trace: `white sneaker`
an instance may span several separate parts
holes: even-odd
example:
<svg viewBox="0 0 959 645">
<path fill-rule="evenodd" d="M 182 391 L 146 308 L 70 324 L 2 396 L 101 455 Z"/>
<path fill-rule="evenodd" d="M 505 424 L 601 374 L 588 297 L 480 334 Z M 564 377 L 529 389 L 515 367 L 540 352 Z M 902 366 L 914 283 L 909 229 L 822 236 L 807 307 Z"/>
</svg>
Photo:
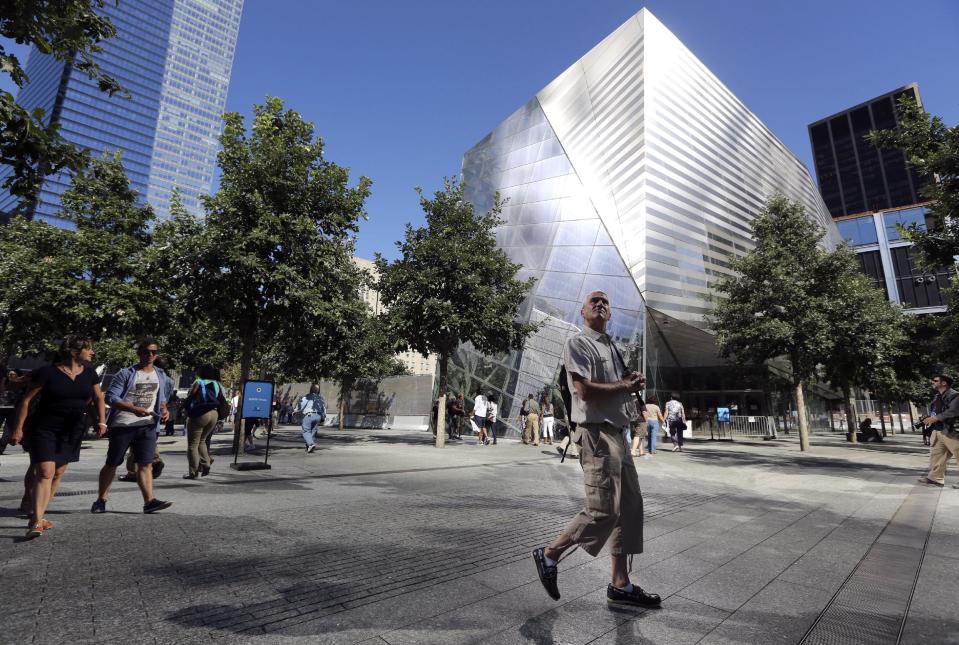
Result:
<svg viewBox="0 0 959 645">
<path fill-rule="evenodd" d="M 306 453 L 313 453 L 315 449 L 315 445 L 313 444 L 312 444 L 306 447 Z"/>
</svg>

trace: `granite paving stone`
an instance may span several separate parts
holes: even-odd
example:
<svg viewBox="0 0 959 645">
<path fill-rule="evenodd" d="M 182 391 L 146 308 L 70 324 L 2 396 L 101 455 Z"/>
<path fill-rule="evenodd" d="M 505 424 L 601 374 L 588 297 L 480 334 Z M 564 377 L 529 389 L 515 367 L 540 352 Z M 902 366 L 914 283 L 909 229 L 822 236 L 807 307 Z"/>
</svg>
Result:
<svg viewBox="0 0 959 645">
<path fill-rule="evenodd" d="M 662 610 L 611 610 L 604 601 L 610 558 L 575 551 L 560 566 L 561 601 L 552 601 L 539 584 L 529 553 L 554 539 L 583 505 L 582 471 L 576 462 L 559 463 L 557 454 L 504 439 L 495 447 L 479 447 L 470 439 L 438 452 L 427 433 L 389 430 L 322 430 L 317 453 L 306 456 L 296 426 L 279 427 L 270 471 L 235 471 L 228 468 L 230 433 L 214 435 L 215 470 L 208 478 L 184 483 L 185 439 L 162 438 L 166 472 L 157 482 L 157 496 L 175 502 L 169 510 L 146 517 L 135 485 L 115 483 L 106 515 L 89 514 L 106 442 L 86 442 L 80 463 L 72 464 L 50 514 L 57 527 L 35 541 L 22 540 L 26 521 L 17 514 L 25 455 L 7 451 L 0 476 L 0 589 L 6 602 L 0 642 L 7 643 L 332 643 L 643 643 L 798 642 L 844 583 L 844 598 L 857 599 L 864 592 L 846 580 L 866 553 L 925 555 L 905 627 L 903 642 L 947 642 L 957 631 L 948 600 L 959 595 L 950 575 L 959 559 L 959 491 L 942 490 L 932 528 L 908 524 L 914 479 L 926 460 L 917 437 L 896 435 L 869 451 L 846 445 L 839 437 L 815 436 L 810 454 L 800 454 L 794 437 L 763 443 L 690 441 L 685 452 L 636 461 L 646 507 L 645 552 L 633 557 L 631 579 L 665 598 Z M 885 583 L 909 596 L 908 568 L 891 566 L 861 575 L 867 585 Z"/>
</svg>

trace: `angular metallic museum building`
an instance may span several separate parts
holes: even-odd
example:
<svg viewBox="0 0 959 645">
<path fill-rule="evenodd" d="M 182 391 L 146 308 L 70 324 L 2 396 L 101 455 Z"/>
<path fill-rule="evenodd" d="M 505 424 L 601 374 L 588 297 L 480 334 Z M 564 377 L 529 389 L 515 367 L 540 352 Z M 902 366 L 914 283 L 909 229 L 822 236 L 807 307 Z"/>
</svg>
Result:
<svg viewBox="0 0 959 645">
<path fill-rule="evenodd" d="M 462 172 L 468 198 L 480 212 L 491 208 L 496 191 L 507 200 L 497 234 L 498 245 L 523 268 L 518 277 L 538 280 L 520 315 L 545 324 L 522 351 L 496 357 L 482 356 L 467 346 L 458 351 L 451 387 L 473 394 L 479 388 L 499 398 L 502 418 L 512 424 L 526 395 L 546 391 L 557 379 L 564 341 L 583 324 L 579 313 L 585 295 L 598 288 L 609 294 L 613 308 L 610 333 L 629 349 L 630 360 L 646 372 L 651 390 L 662 396 L 673 390 L 681 391 L 688 413 L 706 415 L 710 409 L 731 404 L 743 414 L 771 414 L 765 374 L 750 373 L 723 363 L 704 321 L 716 281 L 729 273 L 728 258 L 753 248 L 749 225 L 768 197 L 778 192 L 805 204 L 810 217 L 827 230 L 827 245 L 840 241 L 834 224 L 805 166 L 670 32 L 646 9 L 637 13 L 464 154 Z"/>
</svg>

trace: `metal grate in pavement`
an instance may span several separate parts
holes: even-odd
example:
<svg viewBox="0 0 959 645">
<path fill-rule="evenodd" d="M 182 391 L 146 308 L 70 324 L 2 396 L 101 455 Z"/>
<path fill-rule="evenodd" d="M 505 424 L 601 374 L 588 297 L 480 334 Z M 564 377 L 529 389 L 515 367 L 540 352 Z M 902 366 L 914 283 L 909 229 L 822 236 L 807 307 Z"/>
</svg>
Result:
<svg viewBox="0 0 959 645">
<path fill-rule="evenodd" d="M 917 486 L 904 501 L 892 519 L 853 572 L 840 588 L 802 640 L 800 645 L 893 645 L 899 641 L 924 554 L 938 499 L 938 492 Z"/>
<path fill-rule="evenodd" d="M 95 495 L 99 493 L 98 489 L 91 489 L 87 490 L 61 490 L 57 492 L 56 497 L 78 496 Z"/>
</svg>

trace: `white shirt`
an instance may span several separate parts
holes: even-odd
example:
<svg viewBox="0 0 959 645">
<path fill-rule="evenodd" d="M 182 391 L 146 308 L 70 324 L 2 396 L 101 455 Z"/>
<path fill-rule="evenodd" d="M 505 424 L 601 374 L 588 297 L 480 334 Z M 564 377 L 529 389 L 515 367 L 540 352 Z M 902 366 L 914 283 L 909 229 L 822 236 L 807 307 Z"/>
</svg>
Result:
<svg viewBox="0 0 959 645">
<path fill-rule="evenodd" d="M 489 402 L 486 416 L 494 421 L 497 419 L 498 409 L 498 404 L 493 402 Z"/>
<path fill-rule="evenodd" d="M 137 370 L 134 383 L 124 398 L 124 402 L 143 408 L 152 412 L 155 408 L 159 387 L 158 373 L 153 369 L 148 373 Z M 151 416 L 142 417 L 128 411 L 118 410 L 111 421 L 111 426 L 118 426 L 125 427 L 156 424 L 156 420 Z"/>
<path fill-rule="evenodd" d="M 489 403 L 487 399 L 484 395 L 480 394 L 475 397 L 474 402 L 474 406 L 473 415 L 485 418 L 487 415 L 487 411 Z"/>
</svg>

